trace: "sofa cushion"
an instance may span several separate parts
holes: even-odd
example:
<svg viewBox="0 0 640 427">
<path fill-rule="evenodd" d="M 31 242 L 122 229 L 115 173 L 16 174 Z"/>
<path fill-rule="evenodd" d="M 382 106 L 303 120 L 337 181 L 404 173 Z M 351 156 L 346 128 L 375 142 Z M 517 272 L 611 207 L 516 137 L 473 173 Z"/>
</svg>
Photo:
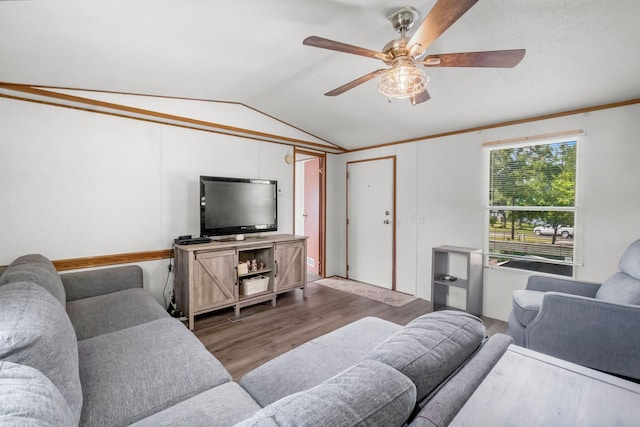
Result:
<svg viewBox="0 0 640 427">
<path fill-rule="evenodd" d="M 513 341 L 507 334 L 494 334 L 471 359 L 432 396 L 422 407 L 415 419 L 411 422 L 410 427 L 445 427 L 449 425 L 455 416 L 502 356 Z"/>
<path fill-rule="evenodd" d="M 545 292 L 529 290 L 514 290 L 512 301 L 513 313 L 520 324 L 524 326 L 528 325 L 537 315 L 540 309 Z"/>
<path fill-rule="evenodd" d="M 236 427 L 269 426 L 400 426 L 407 420 L 415 404 L 416 393 L 415 386 L 407 377 L 389 366 L 375 361 L 363 361 L 334 377 L 308 390 L 288 396 L 268 406 L 257 413 L 251 418 L 236 425 Z"/>
<path fill-rule="evenodd" d="M 40 286 L 29 282 L 19 282 L 0 286 L 0 356 L 0 360 L 26 365 L 36 369 L 49 378 L 60 391 L 78 421 L 82 404 L 82 393 L 79 376 L 78 353 L 75 333 L 69 319 L 64 310 L 57 300 Z"/>
<path fill-rule="evenodd" d="M 617 272 L 603 283 L 596 294 L 596 299 L 602 300 L 618 304 L 625 304 L 640 305 L 640 280 L 634 278 L 622 272 Z"/>
<path fill-rule="evenodd" d="M 139 420 L 211 388 L 231 380 L 230 375 L 221 364 L 179 320 L 166 318 L 101 335 L 77 342 L 80 362 L 80 376 L 85 403 L 82 408 L 81 424 L 96 425 L 125 425 Z"/>
<path fill-rule="evenodd" d="M 28 426 L 77 426 L 77 420 L 61 393 L 48 378 L 37 370 L 30 367 L 9 362 L 0 362 L 0 425 L 21 427 Z"/>
<path fill-rule="evenodd" d="M 249 418 L 263 408 L 238 384 L 234 382 L 229 382 L 206 391 L 157 413 L 132 424 L 136 427 L 192 427 L 196 426 L 219 427 L 230 426 Z"/>
<path fill-rule="evenodd" d="M 78 341 L 89 338 L 159 319 L 171 317 L 163 307 L 146 291 L 140 288 L 134 288 L 89 298 L 86 298 L 68 302 L 66 306 L 67 313 L 75 329 Z"/>
<path fill-rule="evenodd" d="M 485 335 L 485 329 L 480 319 L 465 312 L 453 311 L 440 311 L 421 316 L 413 320 L 400 331 L 394 334 L 374 349 L 367 355 L 365 359 L 380 361 L 400 371 L 413 381 L 417 389 L 417 400 L 420 401 L 466 360 L 467 360 L 480 345 Z"/>
<path fill-rule="evenodd" d="M 623 272 L 636 279 L 640 280 L 640 239 L 638 239 L 629 246 L 622 256 L 619 262 L 619 270 Z"/>
<path fill-rule="evenodd" d="M 66 299 L 64 287 L 60 276 L 51 262 L 41 255 L 28 255 L 20 257 L 13 261 L 10 265 L 0 277 L 0 286 L 9 283 L 24 281 L 29 281 L 37 284 L 41 286 L 54 296 L 64 307 Z"/>
<path fill-rule="evenodd" d="M 403 328 L 396 324 L 382 319 L 371 317 L 365 317 L 310 341 L 268 362 L 248 373 L 239 382 L 253 397 L 263 407 L 293 393 L 305 390 L 317 385 L 359 362 L 371 350 L 389 336 Z"/>
</svg>

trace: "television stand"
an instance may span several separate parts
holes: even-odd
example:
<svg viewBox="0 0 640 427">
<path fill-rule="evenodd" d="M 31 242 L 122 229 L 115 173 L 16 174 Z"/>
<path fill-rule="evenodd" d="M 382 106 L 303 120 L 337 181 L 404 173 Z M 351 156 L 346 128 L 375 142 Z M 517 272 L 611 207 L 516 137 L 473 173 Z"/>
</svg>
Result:
<svg viewBox="0 0 640 427">
<path fill-rule="evenodd" d="M 201 314 L 234 306 L 236 318 L 240 317 L 240 308 L 268 301 L 275 305 L 277 295 L 297 289 L 303 289 L 303 297 L 306 297 L 306 237 L 286 234 L 263 235 L 256 239 L 222 241 L 218 240 L 200 244 L 174 246 L 175 266 L 174 292 L 177 308 L 187 316 L 189 329 L 194 330 L 194 316 Z M 247 263 L 256 260 L 255 270 L 247 267 Z"/>
</svg>

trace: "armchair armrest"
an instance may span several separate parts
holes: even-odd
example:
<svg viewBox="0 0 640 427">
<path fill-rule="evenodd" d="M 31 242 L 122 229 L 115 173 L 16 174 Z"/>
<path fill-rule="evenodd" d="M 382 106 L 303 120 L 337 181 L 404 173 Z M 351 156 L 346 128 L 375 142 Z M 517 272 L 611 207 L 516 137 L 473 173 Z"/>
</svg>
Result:
<svg viewBox="0 0 640 427">
<path fill-rule="evenodd" d="M 568 279 L 563 279 L 547 276 L 539 276 L 533 275 L 528 278 L 526 289 L 545 292 L 557 292 L 594 298 L 601 284 L 597 283 L 580 281 Z"/>
<path fill-rule="evenodd" d="M 65 290 L 66 300 L 71 301 L 101 295 L 126 289 L 143 287 L 143 282 L 142 269 L 136 265 L 130 265 L 126 266 L 61 274 L 60 274 Z"/>
<path fill-rule="evenodd" d="M 527 327 L 525 335 L 526 347 L 553 356 L 595 369 L 640 380 L 640 366 L 637 362 L 640 349 L 640 335 L 637 330 L 640 323 L 640 306 L 620 304 L 584 297 L 552 292 L 545 294 L 539 314 Z"/>
</svg>

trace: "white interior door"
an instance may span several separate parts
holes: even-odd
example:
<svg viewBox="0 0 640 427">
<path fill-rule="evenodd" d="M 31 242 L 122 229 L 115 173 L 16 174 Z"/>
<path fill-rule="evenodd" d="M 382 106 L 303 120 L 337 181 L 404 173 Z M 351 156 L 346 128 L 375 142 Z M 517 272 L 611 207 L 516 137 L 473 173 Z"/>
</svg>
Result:
<svg viewBox="0 0 640 427">
<path fill-rule="evenodd" d="M 348 278 L 390 289 L 394 289 L 394 231 L 395 227 L 394 208 L 395 188 L 394 190 L 395 158 L 383 158 L 366 161 L 347 163 L 347 189 L 348 193 L 347 202 L 347 243 L 348 247 L 347 260 Z"/>
</svg>

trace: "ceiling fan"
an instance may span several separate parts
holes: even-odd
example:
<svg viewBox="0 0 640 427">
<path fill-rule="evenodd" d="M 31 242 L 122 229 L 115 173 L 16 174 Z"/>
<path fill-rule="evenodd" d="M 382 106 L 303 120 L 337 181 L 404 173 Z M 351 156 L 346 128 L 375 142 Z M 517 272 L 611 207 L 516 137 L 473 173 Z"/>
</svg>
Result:
<svg viewBox="0 0 640 427">
<path fill-rule="evenodd" d="M 401 8 L 388 17 L 395 30 L 400 33 L 400 38 L 390 41 L 380 52 L 343 43 L 315 36 L 308 37 L 303 41 L 304 45 L 333 50 L 382 60 L 389 68 L 378 69 L 341 86 L 325 94 L 327 97 L 339 95 L 380 75 L 378 90 L 390 100 L 394 98 L 409 98 L 413 106 L 431 99 L 426 87 L 430 78 L 416 66 L 435 67 L 479 67 L 512 68 L 520 62 L 525 54 L 525 49 L 472 52 L 425 55 L 426 49 L 444 32 L 475 4 L 479 0 L 438 0 L 411 38 L 405 35 L 419 16 L 418 11 L 412 7 Z"/>
</svg>

